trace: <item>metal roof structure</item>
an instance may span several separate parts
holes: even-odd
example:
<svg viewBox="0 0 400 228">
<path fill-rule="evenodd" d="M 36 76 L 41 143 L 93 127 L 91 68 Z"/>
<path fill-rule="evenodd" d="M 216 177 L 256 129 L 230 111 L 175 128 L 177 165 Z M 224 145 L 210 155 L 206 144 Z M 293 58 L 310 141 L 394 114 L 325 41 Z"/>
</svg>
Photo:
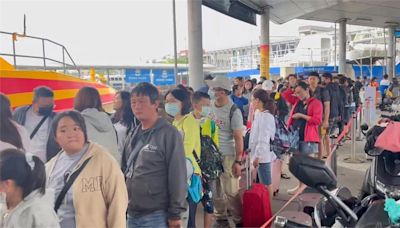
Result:
<svg viewBox="0 0 400 228">
<path fill-rule="evenodd" d="M 395 26 L 396 28 L 400 28 L 400 0 L 237 0 L 239 1 L 257 12 L 261 12 L 266 7 L 270 7 L 270 20 L 278 24 L 282 24 L 294 19 L 301 19 L 328 22 L 336 22 L 342 19 L 346 18 L 348 24 L 355 25 L 377 27 L 382 27 Z"/>
</svg>

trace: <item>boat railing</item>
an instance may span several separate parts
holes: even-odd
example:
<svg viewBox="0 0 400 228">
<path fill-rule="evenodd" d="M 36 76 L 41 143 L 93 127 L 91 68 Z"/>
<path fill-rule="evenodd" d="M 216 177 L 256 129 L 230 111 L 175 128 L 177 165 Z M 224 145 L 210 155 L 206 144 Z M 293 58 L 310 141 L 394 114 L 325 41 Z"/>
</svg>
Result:
<svg viewBox="0 0 400 228">
<path fill-rule="evenodd" d="M 17 58 L 38 59 L 43 59 L 43 67 L 46 71 L 48 67 L 48 62 L 52 62 L 54 63 L 61 64 L 65 74 L 67 70 L 72 69 L 77 71 L 79 76 L 81 75 L 80 69 L 75 63 L 73 59 L 68 51 L 65 46 L 61 44 L 46 38 L 24 35 L 19 34 L 0 31 L 0 35 L 5 35 L 11 37 L 12 45 L 12 53 L 6 53 L 0 52 L 0 56 L 5 56 L 13 58 L 13 65 L 17 70 Z M 37 40 L 41 41 L 42 51 L 42 55 L 38 56 L 39 55 L 24 55 L 16 53 L 16 43 L 17 37 L 26 38 Z M 46 43 L 50 43 L 55 45 L 61 48 L 62 52 L 62 60 L 59 60 L 46 56 Z"/>
</svg>

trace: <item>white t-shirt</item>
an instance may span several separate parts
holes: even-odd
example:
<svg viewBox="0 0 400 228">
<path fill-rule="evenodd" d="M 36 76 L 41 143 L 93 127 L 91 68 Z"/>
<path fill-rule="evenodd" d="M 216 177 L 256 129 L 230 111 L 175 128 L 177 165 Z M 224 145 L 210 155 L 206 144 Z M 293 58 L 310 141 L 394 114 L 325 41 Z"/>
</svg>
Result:
<svg viewBox="0 0 400 228">
<path fill-rule="evenodd" d="M 270 163 L 277 158 L 276 157 L 270 147 L 270 140 L 274 139 L 276 129 L 274 116 L 267 111 L 262 112 L 256 112 L 250 135 L 249 143 L 251 151 L 251 160 L 253 161 L 258 157 L 260 163 Z"/>
<path fill-rule="evenodd" d="M 380 81 L 380 85 L 383 86 L 389 86 L 390 85 L 390 81 L 385 79 L 383 79 Z"/>
<path fill-rule="evenodd" d="M 78 153 L 73 155 L 68 155 L 64 150 L 60 155 L 57 160 L 53 169 L 48 179 L 46 188 L 54 190 L 54 199 L 56 199 L 60 193 L 66 182 L 68 176 L 74 171 L 75 167 L 80 160 L 86 152 L 88 148 L 88 144 L 86 144 L 82 150 Z M 57 213 L 59 217 L 60 221 L 60 227 L 65 228 L 76 227 L 75 216 L 75 210 L 73 202 L 73 186 L 67 191 L 67 192 L 59 209 Z"/>
<path fill-rule="evenodd" d="M 45 163 L 47 160 L 46 151 L 46 147 L 49 135 L 50 125 L 49 118 L 47 118 L 34 136 L 31 141 L 31 145 L 29 149 L 26 149 L 26 151 L 31 153 L 36 156 L 37 156 Z M 43 117 L 33 112 L 32 108 L 31 108 L 27 111 L 26 116 L 26 120 L 24 126 L 30 135 L 36 127 Z"/>
</svg>

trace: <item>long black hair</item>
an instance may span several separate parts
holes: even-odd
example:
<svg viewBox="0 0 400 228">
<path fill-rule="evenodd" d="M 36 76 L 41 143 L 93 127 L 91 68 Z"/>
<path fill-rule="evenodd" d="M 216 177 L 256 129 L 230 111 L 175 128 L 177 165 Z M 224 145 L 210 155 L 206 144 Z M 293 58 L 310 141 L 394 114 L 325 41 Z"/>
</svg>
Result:
<svg viewBox="0 0 400 228">
<path fill-rule="evenodd" d="M 33 156 L 26 154 L 19 150 L 15 149 L 7 149 L 0 152 L 0 181 L 13 180 L 17 186 L 21 188 L 23 192 L 23 197 L 27 196 L 33 191 L 39 189 L 39 192 L 43 194 L 45 193 L 46 176 L 45 168 L 43 163 L 37 156 Z"/>
<path fill-rule="evenodd" d="M 10 144 L 15 146 L 17 148 L 22 149 L 26 149 L 28 148 L 23 148 L 22 140 L 17 128 L 13 122 L 12 121 L 12 114 L 10 108 L 10 102 L 6 95 L 0 93 L 0 141 L 2 141 Z"/>
<path fill-rule="evenodd" d="M 130 100 L 131 96 L 129 92 L 125 91 L 121 91 L 116 94 L 120 96 L 120 97 L 122 101 L 122 105 L 121 109 L 117 110 L 114 115 L 114 117 L 112 121 L 114 123 L 120 122 L 127 127 L 127 131 L 128 133 L 131 129 L 131 128 L 136 126 L 138 121 L 137 120 L 133 113 L 132 108 L 131 110 Z"/>
</svg>

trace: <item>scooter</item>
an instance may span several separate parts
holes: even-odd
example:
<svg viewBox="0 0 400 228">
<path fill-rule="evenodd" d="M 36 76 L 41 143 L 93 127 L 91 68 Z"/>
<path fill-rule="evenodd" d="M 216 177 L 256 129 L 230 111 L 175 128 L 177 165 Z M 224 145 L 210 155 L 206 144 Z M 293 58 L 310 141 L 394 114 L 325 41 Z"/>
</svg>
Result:
<svg viewBox="0 0 400 228">
<path fill-rule="evenodd" d="M 318 191 L 323 197 L 314 209 L 312 224 L 308 224 L 300 223 L 293 218 L 281 216 L 277 216 L 274 222 L 274 227 L 282 227 L 286 228 L 299 227 L 322 227 L 327 225 L 326 217 L 333 218 L 333 222 L 329 225 L 332 227 L 353 227 L 357 224 L 358 218 L 356 214 L 348 204 L 350 203 L 349 199 L 355 199 L 351 195 L 350 191 L 346 188 L 336 188 L 337 182 L 336 177 L 332 170 L 326 166 L 324 162 L 318 159 L 302 155 L 295 155 L 291 157 L 289 164 L 289 169 L 294 176 L 300 181 L 310 187 Z"/>
<path fill-rule="evenodd" d="M 362 215 L 359 222 L 366 226 L 376 226 L 376 221 L 380 221 L 380 226 L 389 226 L 391 225 L 386 212 L 384 210 L 384 203 L 386 198 L 400 199 L 400 153 L 395 153 L 377 148 L 375 148 L 375 142 L 380 133 L 382 133 L 385 127 L 377 125 L 368 130 L 368 126 L 364 124 L 361 127 L 363 134 L 368 138 L 364 149 L 365 153 L 373 157 L 373 160 L 371 166 L 367 171 L 365 176 L 359 197 L 362 201 L 362 204 L 358 208 L 357 214 Z M 400 115 L 389 116 L 383 115 L 381 117 L 394 121 L 400 121 Z"/>
<path fill-rule="evenodd" d="M 363 199 L 367 196 L 375 194 L 379 197 L 384 199 L 387 196 L 396 199 L 400 199 L 400 153 L 395 153 L 377 148 L 374 147 L 375 142 L 380 133 L 386 128 L 376 125 L 368 131 L 368 125 L 365 124 L 361 126 L 363 134 L 368 138 L 364 149 L 365 153 L 373 157 L 373 161 L 370 168 L 367 170 L 362 187 L 359 198 Z M 395 121 L 400 121 L 400 115 L 390 116 L 381 115 L 383 117 Z"/>
</svg>

